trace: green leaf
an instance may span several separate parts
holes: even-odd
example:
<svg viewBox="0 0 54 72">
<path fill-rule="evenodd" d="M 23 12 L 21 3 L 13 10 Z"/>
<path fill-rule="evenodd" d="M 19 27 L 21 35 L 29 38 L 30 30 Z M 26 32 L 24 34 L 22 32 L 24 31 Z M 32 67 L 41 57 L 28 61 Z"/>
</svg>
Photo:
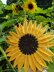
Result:
<svg viewBox="0 0 54 72">
<path fill-rule="evenodd" d="M 22 66 L 21 72 L 24 72 L 24 68 Z"/>
<path fill-rule="evenodd" d="M 1 36 L 3 37 L 0 37 L 0 44 L 6 40 L 5 36 Z"/>
<path fill-rule="evenodd" d="M 10 10 L 12 9 L 12 5 L 7 5 L 6 4 L 5 9 Z"/>
<path fill-rule="evenodd" d="M 54 63 L 49 63 L 47 72 L 54 72 Z"/>
<path fill-rule="evenodd" d="M 2 23 L 0 26 L 0 33 L 5 27 L 9 27 L 16 23 L 16 19 L 11 19 L 7 21 Z"/>
<path fill-rule="evenodd" d="M 2 69 L 1 65 L 0 68 L 0 72 L 3 72 Z"/>
<path fill-rule="evenodd" d="M 0 57 L 0 61 L 4 60 L 5 58 L 6 57 L 2 56 Z"/>
<path fill-rule="evenodd" d="M 2 2 L 1 0 L 0 1 L 0 8 L 3 8 L 5 6 Z"/>
<path fill-rule="evenodd" d="M 0 10 L 0 14 L 4 13 L 2 12 L 4 11 Z"/>
</svg>

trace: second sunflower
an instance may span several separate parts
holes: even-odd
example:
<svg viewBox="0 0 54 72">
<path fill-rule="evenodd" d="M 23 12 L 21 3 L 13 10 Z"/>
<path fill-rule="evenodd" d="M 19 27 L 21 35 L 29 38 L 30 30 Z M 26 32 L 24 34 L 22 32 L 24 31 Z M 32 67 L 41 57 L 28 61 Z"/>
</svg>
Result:
<svg viewBox="0 0 54 72">
<path fill-rule="evenodd" d="M 35 2 L 32 0 L 27 0 L 24 4 L 23 8 L 25 9 L 23 10 L 26 10 L 30 12 L 30 13 L 34 13 L 35 11 L 36 9 L 37 11 L 37 6 Z"/>
</svg>

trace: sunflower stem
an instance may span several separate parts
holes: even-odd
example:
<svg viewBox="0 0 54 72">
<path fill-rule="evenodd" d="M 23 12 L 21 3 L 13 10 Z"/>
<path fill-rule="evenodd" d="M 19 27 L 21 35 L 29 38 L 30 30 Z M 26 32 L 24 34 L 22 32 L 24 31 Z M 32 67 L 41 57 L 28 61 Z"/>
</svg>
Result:
<svg viewBox="0 0 54 72">
<path fill-rule="evenodd" d="M 12 65 L 8 60 L 6 54 L 2 48 L 1 46 L 0 49 L 0 50 L 2 54 L 5 58 L 7 62 L 8 62 L 13 71 L 14 72 L 15 72 L 12 66 Z"/>
</svg>

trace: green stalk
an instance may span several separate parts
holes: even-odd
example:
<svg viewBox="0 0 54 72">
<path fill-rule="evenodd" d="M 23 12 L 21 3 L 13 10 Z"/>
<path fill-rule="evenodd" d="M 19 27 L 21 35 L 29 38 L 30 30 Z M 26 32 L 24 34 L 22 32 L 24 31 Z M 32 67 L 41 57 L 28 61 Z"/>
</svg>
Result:
<svg viewBox="0 0 54 72">
<path fill-rule="evenodd" d="M 1 53 L 2 51 L 2 55 L 3 55 L 10 66 L 12 68 L 13 72 L 15 72 L 15 71 L 12 66 L 12 65 L 8 60 L 6 54 L 2 48 L 1 46 L 0 48 Z"/>
</svg>

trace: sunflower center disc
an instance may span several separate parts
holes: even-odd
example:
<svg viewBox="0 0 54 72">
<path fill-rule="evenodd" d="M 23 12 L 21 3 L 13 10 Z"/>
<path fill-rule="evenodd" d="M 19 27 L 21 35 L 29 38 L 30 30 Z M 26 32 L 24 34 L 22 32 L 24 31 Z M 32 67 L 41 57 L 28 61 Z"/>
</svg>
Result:
<svg viewBox="0 0 54 72">
<path fill-rule="evenodd" d="M 27 35 L 22 36 L 19 41 L 19 46 L 18 44 L 20 51 L 24 54 L 25 54 L 29 55 L 30 53 L 30 55 L 34 53 L 34 51 L 35 53 L 38 47 L 38 42 L 35 36 L 34 36 L 30 34 L 25 34 Z"/>
<path fill-rule="evenodd" d="M 33 5 L 31 4 L 29 4 L 28 7 L 29 9 L 33 9 Z"/>
</svg>

